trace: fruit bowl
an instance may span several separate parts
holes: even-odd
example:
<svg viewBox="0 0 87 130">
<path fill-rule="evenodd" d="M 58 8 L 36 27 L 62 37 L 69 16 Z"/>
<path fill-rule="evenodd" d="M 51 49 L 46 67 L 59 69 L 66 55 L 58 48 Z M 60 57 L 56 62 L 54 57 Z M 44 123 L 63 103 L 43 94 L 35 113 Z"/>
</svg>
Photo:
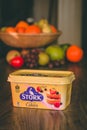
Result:
<svg viewBox="0 0 87 130">
<path fill-rule="evenodd" d="M 5 32 L 0 32 L 0 37 L 1 41 L 2 41 L 7 45 L 12 47 L 21 48 L 29 48 L 42 47 L 48 44 L 49 44 L 55 40 L 60 36 L 62 32 L 60 31 L 56 32 L 58 33 L 45 33 L 35 34 L 31 34 L 17 33 L 11 33 L 13 32 L 9 33 Z"/>
</svg>

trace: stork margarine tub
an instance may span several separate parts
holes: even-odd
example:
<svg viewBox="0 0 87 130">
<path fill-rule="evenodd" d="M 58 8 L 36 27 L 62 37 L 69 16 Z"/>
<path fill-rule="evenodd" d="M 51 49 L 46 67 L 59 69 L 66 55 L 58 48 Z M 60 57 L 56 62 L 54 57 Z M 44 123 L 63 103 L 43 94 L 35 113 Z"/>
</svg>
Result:
<svg viewBox="0 0 87 130">
<path fill-rule="evenodd" d="M 8 80 L 10 83 L 12 94 L 12 96 L 13 106 L 18 107 L 36 108 L 43 109 L 61 110 L 63 110 L 70 104 L 71 98 L 72 82 L 74 81 L 75 77 L 74 73 L 71 71 L 63 71 L 39 70 L 30 70 L 24 69 L 26 70 L 21 69 L 23 70 L 18 70 L 14 72 L 9 74 L 8 79 Z"/>
</svg>

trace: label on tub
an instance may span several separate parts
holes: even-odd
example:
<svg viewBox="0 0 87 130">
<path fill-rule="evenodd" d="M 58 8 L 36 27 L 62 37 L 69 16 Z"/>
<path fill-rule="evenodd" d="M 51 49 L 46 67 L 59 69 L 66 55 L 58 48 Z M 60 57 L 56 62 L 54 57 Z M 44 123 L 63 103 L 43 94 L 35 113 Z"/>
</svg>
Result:
<svg viewBox="0 0 87 130">
<path fill-rule="evenodd" d="M 33 85 L 29 84 L 31 85 L 15 84 L 17 85 L 13 85 L 15 86 L 11 88 L 15 90 L 12 90 L 14 96 L 13 97 L 13 102 L 14 106 L 23 107 L 38 108 L 53 109 L 57 109 L 55 110 L 62 108 L 60 107 L 64 107 L 66 100 L 65 102 L 65 97 L 66 99 L 68 95 L 69 97 L 68 92 L 66 96 L 65 90 L 66 91 L 66 85 L 62 87 L 62 86 L 55 85 L 49 86 L 51 85 L 42 85 L 36 84 L 38 85 L 34 84 L 36 85 L 32 84 Z M 70 87 L 71 88 L 70 86 L 67 90 L 69 90 L 66 92 L 70 91 Z"/>
</svg>

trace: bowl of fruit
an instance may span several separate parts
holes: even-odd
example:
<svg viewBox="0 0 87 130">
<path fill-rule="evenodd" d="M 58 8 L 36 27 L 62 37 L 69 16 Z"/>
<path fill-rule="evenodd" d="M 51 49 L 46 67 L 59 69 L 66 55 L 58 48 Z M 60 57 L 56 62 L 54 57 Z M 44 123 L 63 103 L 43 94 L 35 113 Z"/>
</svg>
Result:
<svg viewBox="0 0 87 130">
<path fill-rule="evenodd" d="M 56 29 L 57 28 L 53 25 L 49 24 L 47 20 L 46 19 L 43 19 L 39 20 L 39 21 L 32 24 L 30 24 L 25 21 L 21 21 L 17 22 L 17 23 L 14 27 L 12 26 L 2 27 L 0 30 L 0 40 L 4 42 L 7 45 L 12 47 L 23 48 L 29 48 L 42 47 L 53 42 L 53 41 L 57 40 L 57 39 L 61 34 L 62 32 Z"/>
</svg>

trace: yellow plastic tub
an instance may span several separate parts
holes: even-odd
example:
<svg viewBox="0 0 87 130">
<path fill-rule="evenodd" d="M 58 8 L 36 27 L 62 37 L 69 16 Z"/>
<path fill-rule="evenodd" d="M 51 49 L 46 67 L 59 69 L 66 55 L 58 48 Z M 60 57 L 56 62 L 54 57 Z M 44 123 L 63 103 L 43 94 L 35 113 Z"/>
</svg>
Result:
<svg viewBox="0 0 87 130">
<path fill-rule="evenodd" d="M 59 71 L 41 70 L 28 70 L 24 69 L 26 70 L 18 70 L 10 74 L 9 73 L 8 80 L 10 82 L 12 94 L 13 106 L 18 107 L 36 108 L 43 109 L 61 110 L 64 110 L 70 103 L 71 97 L 72 83 L 75 78 L 75 76 L 73 72 L 69 71 Z"/>
</svg>

